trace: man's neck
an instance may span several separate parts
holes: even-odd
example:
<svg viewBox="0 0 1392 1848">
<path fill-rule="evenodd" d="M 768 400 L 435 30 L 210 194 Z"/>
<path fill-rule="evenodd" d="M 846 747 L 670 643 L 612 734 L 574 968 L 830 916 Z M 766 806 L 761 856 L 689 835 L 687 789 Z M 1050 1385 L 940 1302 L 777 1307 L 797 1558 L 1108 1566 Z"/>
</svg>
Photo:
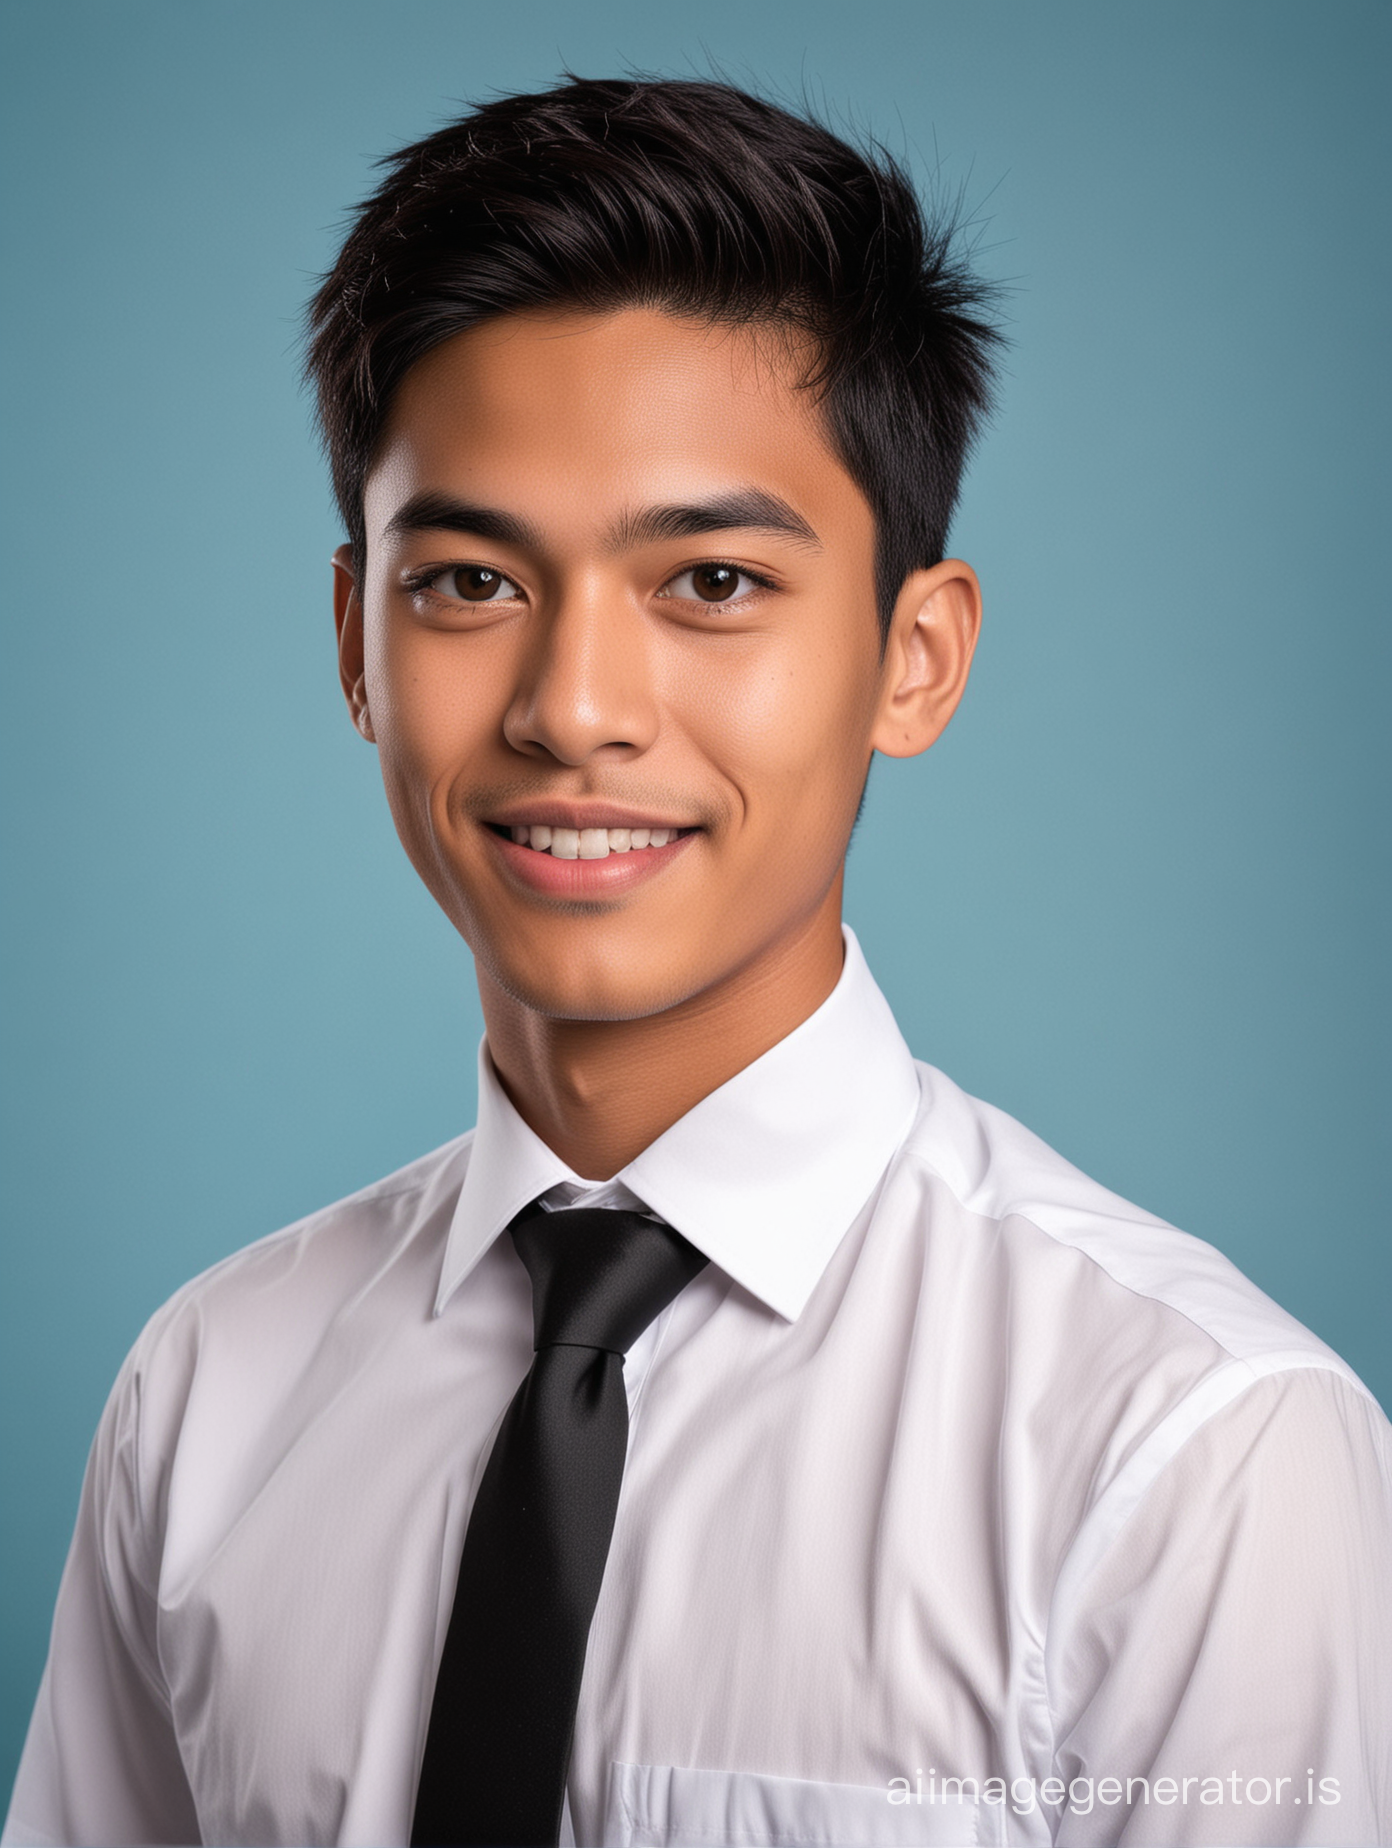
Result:
<svg viewBox="0 0 1392 1848">
<path fill-rule="evenodd" d="M 524 1121 L 577 1175 L 594 1180 L 610 1179 L 704 1098 L 792 1032 L 818 1008 L 836 985 L 843 963 L 839 880 L 825 903 L 803 928 L 713 985 L 658 1014 L 621 1021 L 561 1020 L 540 1015 L 500 988 L 480 967 L 478 976 L 490 1054 L 502 1085 Z"/>
</svg>

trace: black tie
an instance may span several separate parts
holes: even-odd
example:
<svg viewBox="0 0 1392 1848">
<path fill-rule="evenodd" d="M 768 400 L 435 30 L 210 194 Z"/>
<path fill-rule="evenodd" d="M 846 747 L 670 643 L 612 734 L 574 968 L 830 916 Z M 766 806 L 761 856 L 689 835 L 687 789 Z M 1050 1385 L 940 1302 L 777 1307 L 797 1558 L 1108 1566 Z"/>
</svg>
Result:
<svg viewBox="0 0 1392 1848">
<path fill-rule="evenodd" d="M 511 1236 L 533 1282 L 534 1361 L 504 1415 L 470 1515 L 447 1636 L 437 1678 L 414 1817 L 413 1848 L 539 1848 L 558 1839 L 573 1727 L 588 1634 L 609 1547 L 626 1453 L 628 1419 L 622 1355 L 707 1260 L 673 1229 L 632 1211 L 581 1208 L 550 1212 L 533 1206 L 514 1223 Z"/>
</svg>

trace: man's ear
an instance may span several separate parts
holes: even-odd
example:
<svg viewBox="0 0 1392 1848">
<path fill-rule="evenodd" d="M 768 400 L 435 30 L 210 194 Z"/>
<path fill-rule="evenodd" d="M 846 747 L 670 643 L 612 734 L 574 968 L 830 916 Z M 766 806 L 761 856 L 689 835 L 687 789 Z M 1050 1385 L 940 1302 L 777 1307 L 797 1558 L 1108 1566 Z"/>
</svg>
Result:
<svg viewBox="0 0 1392 1848">
<path fill-rule="evenodd" d="M 340 680 L 354 725 L 364 738 L 376 743 L 366 695 L 362 604 L 355 574 L 352 547 L 344 543 L 333 554 L 334 586 L 334 614 L 337 633 Z"/>
<path fill-rule="evenodd" d="M 870 743 L 887 757 L 910 757 L 924 752 L 936 741 L 955 711 L 966 685 L 981 620 L 981 591 L 975 572 L 963 561 L 948 559 L 931 568 L 914 572 L 906 579 L 897 598 L 886 643 L 880 707 Z"/>
</svg>

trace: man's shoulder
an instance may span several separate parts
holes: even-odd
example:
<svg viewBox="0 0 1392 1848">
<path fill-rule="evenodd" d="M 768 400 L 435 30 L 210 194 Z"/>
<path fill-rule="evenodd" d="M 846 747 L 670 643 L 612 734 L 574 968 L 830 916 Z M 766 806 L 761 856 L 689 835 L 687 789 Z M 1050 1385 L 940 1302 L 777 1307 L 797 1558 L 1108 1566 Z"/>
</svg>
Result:
<svg viewBox="0 0 1392 1848">
<path fill-rule="evenodd" d="M 1328 1369 L 1366 1392 L 1344 1360 L 1264 1292 L 1222 1252 L 1094 1181 L 1008 1113 L 967 1093 L 930 1065 L 919 1063 L 923 1104 L 904 1147 L 904 1160 L 937 1181 L 961 1211 L 951 1216 L 962 1239 L 989 1237 L 1013 1283 L 1039 1304 L 1067 1315 L 1070 1337 L 1085 1349 L 1092 1337 L 1109 1345 L 1132 1338 L 1139 1358 L 1188 1347 L 1203 1374 L 1230 1362 L 1248 1380 L 1297 1368 Z"/>
<path fill-rule="evenodd" d="M 384 1295 L 420 1295 L 428 1309 L 475 1133 L 472 1129 L 382 1177 L 234 1251 L 186 1282 L 149 1319 L 126 1365 L 142 1372 L 157 1353 L 238 1345 L 241 1352 L 254 1354 L 279 1332 L 305 1339 L 371 1288 Z"/>
<path fill-rule="evenodd" d="M 932 1067 L 919 1066 L 923 1105 L 902 1150 L 901 1184 L 922 1271 L 917 1316 L 977 1402 L 989 1405 L 1008 1492 L 1037 1517 L 1041 1547 L 1058 1575 L 1093 1569 L 1172 1466 L 1239 1500 L 1273 1495 L 1312 1447 L 1326 1453 L 1352 1507 L 1392 1452 L 1392 1432 L 1367 1387 L 1335 1352 L 1263 1292 L 1223 1254 L 1094 1181 L 1006 1113 L 969 1095 Z"/>
</svg>

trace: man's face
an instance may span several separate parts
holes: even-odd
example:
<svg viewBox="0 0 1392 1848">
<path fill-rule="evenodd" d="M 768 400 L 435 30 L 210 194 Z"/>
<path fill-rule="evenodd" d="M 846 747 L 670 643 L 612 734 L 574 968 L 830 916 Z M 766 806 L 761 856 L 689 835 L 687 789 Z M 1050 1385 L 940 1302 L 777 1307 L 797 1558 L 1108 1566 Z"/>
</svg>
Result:
<svg viewBox="0 0 1392 1848">
<path fill-rule="evenodd" d="M 416 869 L 495 983 L 532 1010 L 565 1019 L 636 1019 L 713 992 L 839 914 L 839 874 L 886 693 L 874 600 L 874 528 L 869 506 L 831 450 L 780 340 L 636 308 L 602 314 L 540 312 L 509 316 L 449 340 L 417 364 L 401 384 L 365 493 L 367 565 L 355 596 L 340 595 L 350 683 L 361 621 L 360 724 L 377 741 L 394 822 Z"/>
</svg>

